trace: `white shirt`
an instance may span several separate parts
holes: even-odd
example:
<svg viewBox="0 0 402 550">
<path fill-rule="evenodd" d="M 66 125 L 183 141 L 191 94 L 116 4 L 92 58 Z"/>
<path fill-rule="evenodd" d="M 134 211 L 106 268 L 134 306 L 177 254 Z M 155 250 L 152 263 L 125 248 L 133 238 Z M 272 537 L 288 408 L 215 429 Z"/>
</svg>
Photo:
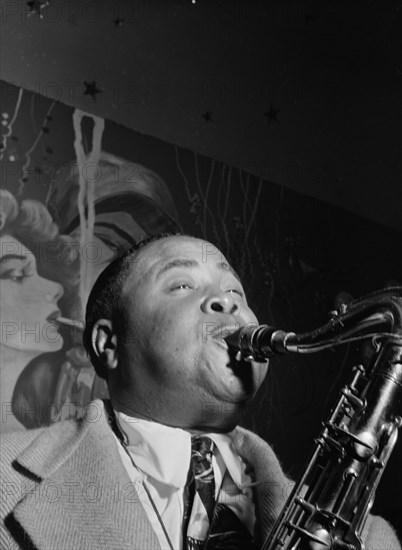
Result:
<svg viewBox="0 0 402 550">
<path fill-rule="evenodd" d="M 121 458 L 134 487 L 122 489 L 127 495 L 136 493 L 151 523 L 162 549 L 169 549 L 170 545 L 163 528 L 162 523 L 175 550 L 183 548 L 182 531 L 182 524 L 184 508 L 183 496 L 190 465 L 191 453 L 191 433 L 184 430 L 141 419 L 130 417 L 115 410 L 117 423 L 127 442 L 127 447 L 133 461 L 133 463 L 116 436 Z M 255 510 L 252 500 L 251 477 L 245 473 L 245 464 L 235 451 L 231 434 L 204 433 L 213 440 L 217 448 L 213 457 L 213 465 L 215 480 L 216 496 L 218 502 L 227 504 L 236 514 L 251 533 L 253 533 L 255 520 Z"/>
</svg>

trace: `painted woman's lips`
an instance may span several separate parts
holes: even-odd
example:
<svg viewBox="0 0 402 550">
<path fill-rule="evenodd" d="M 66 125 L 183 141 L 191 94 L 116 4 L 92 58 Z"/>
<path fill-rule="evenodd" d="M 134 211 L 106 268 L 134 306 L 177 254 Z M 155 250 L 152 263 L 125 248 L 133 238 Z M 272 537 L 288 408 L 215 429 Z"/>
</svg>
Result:
<svg viewBox="0 0 402 550">
<path fill-rule="evenodd" d="M 60 316 L 60 310 L 56 310 L 50 314 L 46 319 L 49 323 L 55 323 Z"/>
</svg>

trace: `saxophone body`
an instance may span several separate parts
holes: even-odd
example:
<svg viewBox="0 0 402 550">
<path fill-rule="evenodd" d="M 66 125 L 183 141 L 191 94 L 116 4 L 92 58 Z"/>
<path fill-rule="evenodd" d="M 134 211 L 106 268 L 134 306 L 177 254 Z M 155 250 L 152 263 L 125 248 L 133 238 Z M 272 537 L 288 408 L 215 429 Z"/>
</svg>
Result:
<svg viewBox="0 0 402 550">
<path fill-rule="evenodd" d="M 273 529 L 262 546 L 262 550 L 364 550 L 362 534 L 366 520 L 373 503 L 377 486 L 396 442 L 402 414 L 402 287 L 394 287 L 365 296 L 334 314 L 329 323 L 314 331 L 299 335 L 276 330 L 266 325 L 242 328 L 229 342 L 247 357 L 259 360 L 279 353 L 310 353 L 349 342 L 370 338 L 376 348 L 368 365 L 354 367 L 350 383 L 341 390 L 339 399 L 315 442 L 315 446 L 307 466 L 289 497 Z"/>
</svg>

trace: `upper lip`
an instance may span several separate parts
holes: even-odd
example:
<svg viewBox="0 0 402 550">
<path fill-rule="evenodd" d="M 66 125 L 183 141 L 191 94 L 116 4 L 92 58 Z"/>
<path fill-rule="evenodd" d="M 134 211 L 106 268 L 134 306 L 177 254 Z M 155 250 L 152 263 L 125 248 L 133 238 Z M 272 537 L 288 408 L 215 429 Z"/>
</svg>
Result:
<svg viewBox="0 0 402 550">
<path fill-rule="evenodd" d="M 49 315 L 47 316 L 46 320 L 49 322 L 51 322 L 55 320 L 59 317 L 60 317 L 61 312 L 58 309 L 54 311 Z"/>
<path fill-rule="evenodd" d="M 241 328 L 240 325 L 236 324 L 238 325 L 227 326 L 223 326 L 221 325 L 216 329 L 210 333 L 210 336 L 215 339 L 219 339 L 224 340 L 225 337 L 235 332 Z"/>
</svg>

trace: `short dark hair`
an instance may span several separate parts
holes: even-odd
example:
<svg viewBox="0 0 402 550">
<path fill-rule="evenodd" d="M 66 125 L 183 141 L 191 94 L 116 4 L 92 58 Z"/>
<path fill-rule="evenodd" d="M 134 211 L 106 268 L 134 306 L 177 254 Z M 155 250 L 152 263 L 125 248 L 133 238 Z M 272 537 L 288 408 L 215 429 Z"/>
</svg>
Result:
<svg viewBox="0 0 402 550">
<path fill-rule="evenodd" d="M 85 326 L 83 336 L 83 344 L 97 374 L 102 378 L 106 379 L 107 377 L 105 365 L 102 363 L 94 352 L 93 347 L 92 331 L 95 324 L 99 319 L 110 319 L 115 325 L 121 311 L 120 307 L 123 287 L 128 278 L 132 273 L 133 265 L 144 248 L 161 239 L 172 237 L 185 237 L 180 233 L 162 233 L 144 239 L 129 249 L 121 256 L 115 260 L 100 274 L 91 291 L 87 302 L 86 311 Z"/>
</svg>

